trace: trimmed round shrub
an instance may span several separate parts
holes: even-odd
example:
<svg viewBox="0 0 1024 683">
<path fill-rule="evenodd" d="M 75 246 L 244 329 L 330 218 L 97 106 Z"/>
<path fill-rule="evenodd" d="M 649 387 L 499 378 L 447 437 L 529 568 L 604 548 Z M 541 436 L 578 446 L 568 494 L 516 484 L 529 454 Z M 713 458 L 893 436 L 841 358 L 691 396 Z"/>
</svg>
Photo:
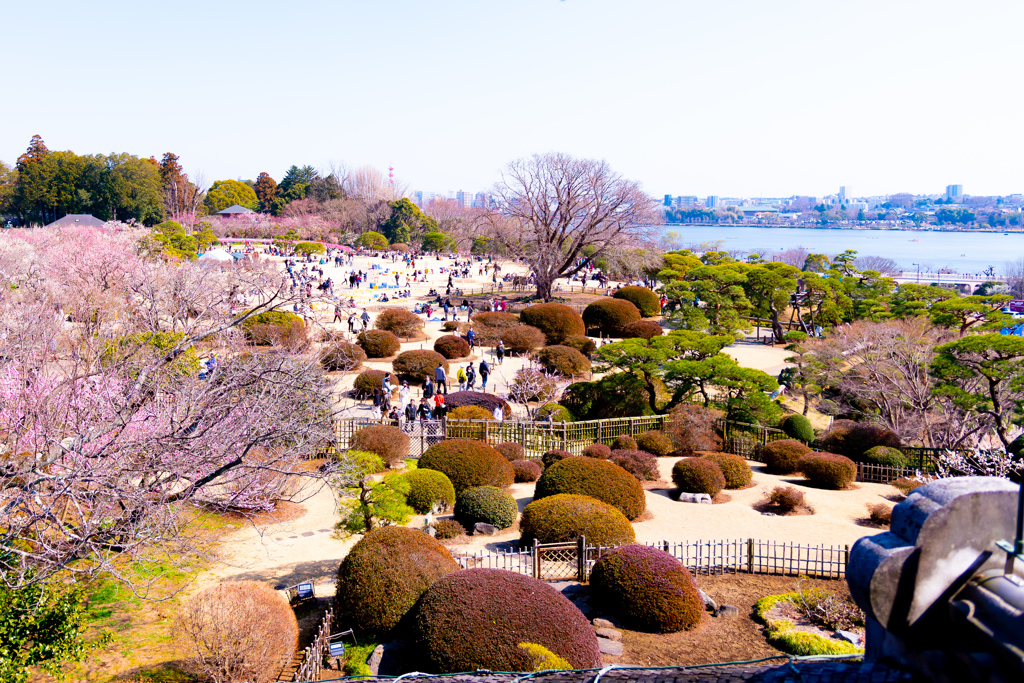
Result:
<svg viewBox="0 0 1024 683">
<path fill-rule="evenodd" d="M 381 389 L 383 379 L 386 374 L 391 374 L 380 370 L 366 369 L 354 379 L 354 389 L 357 395 L 365 397 L 372 396 L 375 389 Z"/>
<path fill-rule="evenodd" d="M 442 331 L 449 332 L 456 331 L 459 327 L 459 323 L 456 321 L 444 321 L 441 327 Z"/>
<path fill-rule="evenodd" d="M 676 448 L 666 433 L 660 430 L 651 430 L 637 436 L 635 440 L 638 449 L 659 457 L 669 456 Z"/>
<path fill-rule="evenodd" d="M 386 425 L 370 425 L 361 428 L 352 438 L 349 448 L 354 450 L 371 452 L 379 455 L 389 467 L 393 466 L 409 455 L 410 437 L 397 427 Z"/>
<path fill-rule="evenodd" d="M 623 338 L 640 338 L 648 340 L 654 337 L 664 335 L 661 325 L 656 322 L 648 320 L 640 320 L 624 325 L 621 332 Z"/>
<path fill-rule="evenodd" d="M 476 486 L 496 486 L 503 489 L 514 482 L 514 471 L 510 463 L 494 449 L 483 442 L 466 439 L 455 438 L 445 440 L 428 448 L 419 459 L 419 468 L 436 470 L 445 473 L 451 481 L 457 494 L 466 489 Z"/>
<path fill-rule="evenodd" d="M 515 500 L 510 493 L 493 486 L 480 486 L 469 488 L 461 492 L 457 497 L 454 512 L 454 518 L 467 529 L 471 529 L 479 522 L 489 524 L 499 529 L 505 529 L 509 527 L 515 522 L 518 515 L 518 507 Z"/>
<path fill-rule="evenodd" d="M 460 391 L 449 393 L 445 398 L 445 403 L 449 410 L 464 406 L 479 406 L 489 411 L 493 417 L 494 408 L 501 406 L 505 419 L 510 418 L 512 413 L 509 403 L 497 395 L 485 392 L 473 391 Z M 453 381 L 449 378 L 449 382 Z"/>
<path fill-rule="evenodd" d="M 725 487 L 726 481 L 722 471 L 715 462 L 698 457 L 688 457 L 680 460 L 672 467 L 672 480 L 680 490 L 687 493 L 703 493 L 714 497 Z"/>
<path fill-rule="evenodd" d="M 612 505 L 622 511 L 628 519 L 633 520 L 639 517 L 646 509 L 644 490 L 637 479 L 625 469 L 608 461 L 589 458 L 576 458 L 572 457 L 556 462 L 546 468 L 544 473 L 538 481 L 535 493 L 535 500 L 562 493 L 588 495 Z"/>
<path fill-rule="evenodd" d="M 612 450 L 609 446 L 599 443 L 595 443 L 584 448 L 581 456 L 606 460 L 611 457 Z"/>
<path fill-rule="evenodd" d="M 591 369 L 591 362 L 578 350 L 565 346 L 556 345 L 542 348 L 537 354 L 537 358 L 542 367 L 549 372 L 555 373 L 567 377 L 575 377 L 589 373 Z"/>
<path fill-rule="evenodd" d="M 835 420 L 828 432 L 821 439 L 821 447 L 824 451 L 845 456 L 856 461 L 862 459 L 865 452 L 874 446 L 885 446 L 895 448 L 902 448 L 902 441 L 896 433 L 881 426 L 848 420 Z"/>
<path fill-rule="evenodd" d="M 800 460 L 798 466 L 799 471 L 810 481 L 826 488 L 838 490 L 846 488 L 854 482 L 856 477 L 856 465 L 854 461 L 842 455 L 822 452 L 815 452 L 804 455 Z"/>
<path fill-rule="evenodd" d="M 628 435 L 621 435 L 612 440 L 611 449 L 616 450 L 634 450 L 638 449 L 637 441 Z"/>
<path fill-rule="evenodd" d="M 527 483 L 537 481 L 541 475 L 542 469 L 540 465 L 534 461 L 520 459 L 511 462 L 515 473 L 515 481 L 518 483 Z"/>
<path fill-rule="evenodd" d="M 562 460 L 574 457 L 571 452 L 565 450 L 554 449 L 545 452 L 542 456 L 541 460 L 545 469 Z"/>
<path fill-rule="evenodd" d="M 659 477 L 656 457 L 649 453 L 637 450 L 613 450 L 611 454 L 609 460 L 627 471 L 640 481 L 656 481 Z"/>
<path fill-rule="evenodd" d="M 899 449 L 883 446 L 877 446 L 867 450 L 864 454 L 864 460 L 869 463 L 879 465 L 897 468 L 905 468 L 909 465 L 906 456 Z"/>
<path fill-rule="evenodd" d="M 805 497 L 804 493 L 793 487 L 789 486 L 784 487 L 776 486 L 772 490 L 767 496 L 768 502 L 772 505 L 779 508 L 782 512 L 791 512 L 796 509 L 805 505 Z"/>
<path fill-rule="evenodd" d="M 390 245 L 389 249 L 401 253 L 406 253 L 410 251 L 410 248 L 408 244 L 399 242 Z"/>
<path fill-rule="evenodd" d="M 303 325 L 302 318 L 293 312 L 278 310 L 261 312 L 248 318 L 239 324 L 242 329 L 248 331 L 257 326 L 271 326 L 278 327 L 284 330 L 289 330 L 294 322 Z"/>
<path fill-rule="evenodd" d="M 455 492 L 451 481 L 445 474 L 435 470 L 418 468 L 403 475 L 409 484 L 409 492 L 406 498 L 407 504 L 420 514 L 425 514 L 436 509 L 445 510 L 450 509 L 455 502 Z"/>
<path fill-rule="evenodd" d="M 386 237 L 380 233 L 373 231 L 368 231 L 363 233 L 356 239 L 354 244 L 358 247 L 364 247 L 376 251 L 388 248 L 388 242 Z"/>
<path fill-rule="evenodd" d="M 271 683 L 276 680 L 278 671 L 267 663 L 281 663 L 290 660 L 298 646 L 299 631 L 295 613 L 273 588 L 259 581 L 227 581 L 207 588 L 184 603 L 179 611 L 175 629 L 184 636 L 195 656 L 193 663 L 202 680 L 250 681 L 254 683 Z M 238 648 L 240 641 L 246 644 L 246 657 L 239 656 Z"/>
<path fill-rule="evenodd" d="M 531 577 L 497 569 L 468 569 L 441 578 L 425 592 L 416 608 L 412 625 L 413 642 L 417 652 L 422 653 L 426 671 L 437 673 L 451 673 L 484 669 L 496 671 L 527 671 L 533 669 L 530 653 L 518 645 L 526 642 L 535 643 L 562 657 L 577 669 L 601 667 L 601 660 L 596 634 L 585 616 L 566 598 L 551 586 Z"/>
<path fill-rule="evenodd" d="M 814 440 L 815 435 L 813 427 L 809 419 L 800 414 L 793 414 L 786 417 L 781 424 L 780 427 L 786 434 L 794 439 L 799 440 L 805 443 L 809 443 Z"/>
<path fill-rule="evenodd" d="M 674 454 L 683 457 L 689 457 L 700 451 L 720 451 L 722 441 L 715 428 L 717 419 L 721 417 L 721 412 L 698 405 L 686 404 L 677 406 L 670 411 L 669 420 L 664 429 L 676 448 Z"/>
<path fill-rule="evenodd" d="M 320 357 L 321 366 L 328 372 L 356 370 L 368 358 L 366 353 L 360 346 L 341 340 L 330 340 Z"/>
<path fill-rule="evenodd" d="M 452 410 L 447 414 L 447 418 L 453 420 L 494 420 L 494 414 L 479 406 L 472 405 L 470 406 L 461 406 Z"/>
<path fill-rule="evenodd" d="M 525 450 L 521 444 L 510 442 L 504 442 L 492 446 L 510 462 L 525 459 Z"/>
<path fill-rule="evenodd" d="M 685 567 L 669 553 L 659 549 L 642 545 L 627 545 L 605 553 L 594 565 L 590 580 L 591 593 L 597 603 L 622 620 L 631 628 L 658 633 L 668 633 L 691 629 L 699 625 L 704 611 L 704 602 L 691 575 Z"/>
<path fill-rule="evenodd" d="M 508 353 L 514 353 L 518 354 L 531 353 L 535 350 L 543 346 L 545 342 L 545 336 L 540 330 L 534 327 L 526 325 L 516 325 L 506 330 L 501 334 L 500 338 L 504 343 L 505 348 Z"/>
<path fill-rule="evenodd" d="M 441 540 L 446 540 L 455 538 L 462 535 L 466 534 L 466 529 L 455 520 L 446 518 L 436 521 L 434 526 L 435 530 L 435 538 Z"/>
<path fill-rule="evenodd" d="M 339 566 L 336 586 L 335 613 L 338 623 L 349 625 L 361 633 L 385 637 L 395 628 L 420 597 L 436 580 L 459 569 L 459 565 L 444 546 L 420 530 L 397 526 L 388 526 L 369 531 L 349 552 Z"/>
<path fill-rule="evenodd" d="M 443 366 L 447 374 L 449 367 L 447 359 L 438 352 L 426 350 L 411 350 L 400 353 L 392 363 L 393 370 L 402 380 L 411 381 L 423 381 L 428 377 L 433 378 L 436 367 Z"/>
<path fill-rule="evenodd" d="M 510 313 L 499 311 L 491 312 L 486 311 L 473 314 L 472 325 L 475 331 L 477 345 L 495 347 L 504 332 L 518 324 L 518 317 Z M 469 329 L 470 324 L 464 324 L 459 327 L 465 331 Z"/>
<path fill-rule="evenodd" d="M 725 479 L 725 489 L 738 489 L 747 486 L 752 481 L 752 470 L 746 461 L 738 455 L 721 452 L 703 453 L 703 458 L 717 464 Z"/>
<path fill-rule="evenodd" d="M 547 344 L 552 345 L 558 344 L 566 337 L 572 335 L 583 335 L 585 331 L 583 319 L 572 307 L 558 303 L 542 303 L 529 306 L 521 312 L 519 318 L 522 323 L 539 329 L 545 336 Z"/>
<path fill-rule="evenodd" d="M 640 313 L 636 306 L 627 300 L 606 297 L 598 300 L 588 305 L 581 316 L 588 330 L 597 330 L 603 334 L 614 337 L 621 337 L 623 328 L 630 323 L 641 320 Z"/>
<path fill-rule="evenodd" d="M 368 330 L 359 334 L 357 338 L 358 343 L 370 358 L 385 358 L 395 355 L 400 349 L 400 342 L 394 334 L 385 330 Z"/>
<path fill-rule="evenodd" d="M 589 355 L 596 351 L 597 347 L 596 342 L 588 337 L 583 335 L 571 335 L 564 338 L 559 344 L 575 349 L 584 355 L 589 357 Z"/>
<path fill-rule="evenodd" d="M 547 416 L 551 414 L 552 422 L 574 422 L 574 417 L 568 408 L 558 403 L 552 402 L 544 404 L 538 411 L 538 420 L 546 420 Z"/>
<path fill-rule="evenodd" d="M 627 286 L 619 289 L 613 294 L 613 298 L 625 300 L 633 303 L 643 317 L 647 318 L 659 315 L 661 312 L 660 297 L 649 288 L 637 286 Z"/>
<path fill-rule="evenodd" d="M 581 535 L 586 537 L 588 543 L 604 546 L 635 542 L 635 531 L 626 516 L 617 508 L 590 496 L 567 494 L 559 494 L 539 500 L 535 500 L 526 506 L 519 524 L 522 535 L 521 544 L 532 544 L 534 540 L 543 543 L 557 543 L 575 541 Z"/>
<path fill-rule="evenodd" d="M 424 325 L 424 320 L 410 310 L 394 308 L 388 308 L 378 314 L 374 322 L 374 328 L 391 332 L 400 338 L 410 338 L 419 336 Z"/>
<path fill-rule="evenodd" d="M 451 335 L 445 335 L 438 338 L 435 342 L 433 346 L 434 351 L 440 354 L 447 359 L 454 359 L 468 357 L 471 353 L 471 349 L 469 344 L 464 338 Z"/>
<path fill-rule="evenodd" d="M 792 439 L 786 439 L 771 442 L 764 446 L 762 456 L 769 472 L 777 474 L 789 474 L 797 471 L 799 459 L 812 451 L 807 445 L 800 441 Z"/>
<path fill-rule="evenodd" d="M 239 324 L 245 333 L 248 340 L 257 345 L 281 345 L 291 348 L 298 348 L 308 343 L 308 334 L 304 323 L 301 317 L 292 312 L 275 310 L 262 312 L 251 317 Z"/>
</svg>

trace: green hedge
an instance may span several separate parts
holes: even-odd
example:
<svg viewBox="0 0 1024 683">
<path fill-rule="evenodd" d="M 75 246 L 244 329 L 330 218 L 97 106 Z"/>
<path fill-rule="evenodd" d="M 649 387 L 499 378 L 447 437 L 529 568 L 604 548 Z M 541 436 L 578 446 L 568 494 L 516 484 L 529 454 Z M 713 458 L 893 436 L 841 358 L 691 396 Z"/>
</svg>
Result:
<svg viewBox="0 0 1024 683">
<path fill-rule="evenodd" d="M 637 479 L 623 468 L 608 461 L 589 458 L 573 458 L 563 459 L 546 468 L 544 473 L 538 481 L 535 493 L 535 500 L 562 493 L 588 495 L 618 508 L 630 521 L 638 518 L 646 509 L 644 490 Z"/>
<path fill-rule="evenodd" d="M 538 644 L 566 660 L 576 669 L 600 668 L 601 660 L 596 634 L 587 619 L 571 602 L 552 587 L 536 579 L 511 572 L 493 569 L 468 569 L 443 577 L 425 592 L 417 606 L 412 625 L 414 646 L 425 662 L 424 670 L 434 673 L 452 673 L 485 669 L 496 671 L 531 671 L 534 659 L 519 644 L 528 642 Z"/>
<path fill-rule="evenodd" d="M 661 457 L 670 455 L 676 448 L 671 440 L 665 432 L 660 430 L 650 430 L 637 436 L 635 440 L 636 448 L 656 456 Z"/>
<path fill-rule="evenodd" d="M 641 314 L 634 304 L 626 300 L 607 297 L 598 300 L 588 305 L 582 314 L 582 318 L 588 330 L 596 330 L 607 336 L 620 337 L 625 326 L 641 319 Z"/>
<path fill-rule="evenodd" d="M 591 593 L 597 603 L 622 620 L 631 628 L 659 633 L 669 633 L 698 627 L 705 607 L 694 580 L 686 568 L 670 554 L 656 548 L 640 545 L 627 545 L 603 554 L 594 566 L 590 578 Z"/>
<path fill-rule="evenodd" d="M 476 486 L 494 486 L 504 488 L 514 483 L 514 471 L 510 463 L 496 450 L 483 442 L 466 439 L 455 438 L 446 440 L 432 446 L 425 451 L 419 461 L 419 468 L 437 470 L 447 475 L 451 481 L 457 494 L 468 488 Z"/>
<path fill-rule="evenodd" d="M 905 455 L 898 449 L 885 446 L 876 446 L 867 450 L 864 454 L 864 460 L 869 463 L 897 468 L 907 468 L 909 463 Z"/>
<path fill-rule="evenodd" d="M 682 492 L 706 494 L 714 498 L 726 485 L 726 480 L 721 470 L 715 462 L 698 457 L 682 458 L 673 466 L 672 473 L 673 481 Z"/>
<path fill-rule="evenodd" d="M 802 415 L 798 414 L 793 414 L 786 417 L 780 425 L 781 429 L 789 436 L 805 443 L 809 443 L 815 439 L 815 433 L 813 427 L 809 419 Z"/>
<path fill-rule="evenodd" d="M 635 532 L 628 519 L 616 508 L 590 496 L 567 494 L 560 494 L 533 501 L 527 505 L 520 520 L 521 544 L 531 544 L 535 539 L 542 543 L 557 543 L 575 541 L 581 536 L 585 537 L 588 543 L 604 546 L 618 545 L 635 542 Z"/>
<path fill-rule="evenodd" d="M 441 577 L 459 570 L 459 565 L 439 542 L 419 530 L 395 526 L 389 526 L 370 531 L 353 547 L 339 566 L 336 586 L 335 609 L 337 623 L 346 625 L 363 634 L 385 636 L 394 630 L 428 587 Z"/>
<path fill-rule="evenodd" d="M 493 486 L 470 487 L 462 492 L 457 497 L 454 513 L 454 518 L 467 529 L 472 529 L 476 523 L 481 522 L 492 525 L 498 529 L 505 529 L 514 524 L 518 515 L 518 505 L 510 493 Z"/>
<path fill-rule="evenodd" d="M 417 468 L 404 475 L 411 487 L 407 496 L 407 504 L 420 514 L 425 514 L 436 508 L 439 503 L 442 510 L 450 509 L 455 501 L 455 493 L 453 485 L 449 478 L 444 473 L 429 469 Z"/>
<path fill-rule="evenodd" d="M 631 302 L 638 310 L 643 317 L 647 318 L 659 315 L 661 311 L 660 298 L 657 294 L 648 288 L 637 286 L 626 286 L 618 290 L 613 294 L 613 298 L 625 300 Z"/>
</svg>

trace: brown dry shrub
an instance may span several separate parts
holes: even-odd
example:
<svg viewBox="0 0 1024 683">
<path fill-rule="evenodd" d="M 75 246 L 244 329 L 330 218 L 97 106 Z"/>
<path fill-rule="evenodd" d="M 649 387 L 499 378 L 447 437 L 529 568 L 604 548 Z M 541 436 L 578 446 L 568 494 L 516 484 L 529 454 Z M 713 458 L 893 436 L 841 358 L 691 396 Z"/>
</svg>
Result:
<svg viewBox="0 0 1024 683">
<path fill-rule="evenodd" d="M 674 451 L 674 444 L 664 431 L 658 430 L 650 430 L 639 435 L 635 439 L 638 449 L 659 457 L 668 456 Z"/>
<path fill-rule="evenodd" d="M 545 335 L 547 344 L 559 344 L 565 337 L 575 335 L 583 335 L 585 332 L 583 320 L 580 315 L 570 306 L 557 303 L 540 303 L 529 306 L 520 313 L 520 320 L 525 324 L 541 330 Z"/>
<path fill-rule="evenodd" d="M 582 456 L 600 459 L 610 459 L 612 451 L 609 446 L 599 443 L 595 443 L 584 448 L 582 452 Z"/>
<path fill-rule="evenodd" d="M 536 461 L 520 460 L 514 460 L 512 464 L 515 474 L 515 482 L 522 483 L 534 482 L 538 480 L 542 473 L 541 467 Z"/>
<path fill-rule="evenodd" d="M 868 504 L 869 518 L 874 523 L 883 526 L 887 526 L 891 525 L 892 507 L 882 503 Z"/>
<path fill-rule="evenodd" d="M 449 359 L 463 358 L 469 356 L 471 352 L 470 344 L 463 338 L 452 335 L 445 335 L 438 338 L 435 342 L 433 346 L 434 351 Z"/>
<path fill-rule="evenodd" d="M 796 472 L 801 458 L 812 450 L 802 442 L 794 439 L 784 439 L 768 443 L 763 449 L 762 456 L 769 472 L 780 474 L 787 474 Z"/>
<path fill-rule="evenodd" d="M 390 468 L 400 462 L 409 455 L 410 437 L 397 427 L 386 425 L 370 425 L 360 429 L 353 437 L 349 449 L 375 453 L 381 457 Z"/>
<path fill-rule="evenodd" d="M 789 486 L 784 487 L 775 486 L 770 493 L 766 495 L 770 504 L 785 512 L 791 512 L 796 509 L 805 505 L 805 497 L 803 492 L 793 487 Z"/>
<path fill-rule="evenodd" d="M 640 450 L 612 450 L 609 458 L 610 462 L 626 470 L 640 481 L 654 481 L 659 478 L 659 474 L 656 456 Z"/>
<path fill-rule="evenodd" d="M 475 332 L 477 346 L 495 347 L 504 332 L 518 324 L 518 319 L 516 315 L 502 311 L 488 312 L 474 313 L 471 323 L 459 325 L 459 329 L 464 333 L 472 326 Z"/>
<path fill-rule="evenodd" d="M 661 325 L 654 321 L 648 320 L 640 320 L 625 325 L 622 329 L 623 338 L 640 338 L 648 340 L 654 337 L 664 335 Z"/>
<path fill-rule="evenodd" d="M 701 454 L 702 457 L 715 463 L 721 470 L 725 478 L 727 489 L 738 489 L 747 486 L 752 481 L 752 470 L 746 461 L 738 455 L 722 452 Z"/>
<path fill-rule="evenodd" d="M 449 363 L 443 355 L 434 351 L 424 350 L 411 350 L 400 353 L 392 363 L 393 370 L 402 380 L 423 382 L 427 377 L 433 378 L 437 367 L 442 365 L 447 373 L 449 369 Z"/>
<path fill-rule="evenodd" d="M 200 677 L 216 681 L 251 681 L 255 683 L 268 683 L 277 680 L 283 668 L 293 657 L 298 644 L 298 624 L 294 613 L 281 594 L 263 583 L 255 581 L 224 582 L 208 588 L 187 601 L 179 612 L 176 623 L 176 632 L 188 645 L 194 656 L 193 665 Z"/>
<path fill-rule="evenodd" d="M 505 458 L 511 462 L 525 459 L 525 450 L 521 444 L 513 442 L 503 442 L 493 446 L 498 452 L 502 454 Z"/>
<path fill-rule="evenodd" d="M 396 354 L 400 349 L 400 342 L 394 334 L 385 330 L 368 330 L 359 334 L 357 338 L 358 343 L 370 358 L 385 358 Z"/>
<path fill-rule="evenodd" d="M 508 353 L 530 353 L 544 345 L 545 341 L 544 333 L 540 330 L 534 327 L 526 325 L 516 325 L 504 331 L 500 337 L 503 342 Z"/>
<path fill-rule="evenodd" d="M 799 471 L 809 480 L 821 486 L 836 490 L 845 489 L 855 481 L 857 469 L 855 463 L 847 457 L 831 453 L 815 452 L 801 456 L 798 466 Z"/>
<path fill-rule="evenodd" d="M 546 371 L 567 377 L 577 377 L 589 373 L 591 369 L 591 362 L 579 350 L 566 346 L 555 345 L 542 348 L 537 354 L 538 361 Z"/>
<path fill-rule="evenodd" d="M 672 468 L 672 480 L 683 493 L 703 493 L 713 497 L 719 493 L 726 485 L 725 477 L 717 464 L 711 461 L 696 457 L 682 458 Z"/>
<path fill-rule="evenodd" d="M 446 518 L 436 521 L 435 525 L 435 538 L 439 540 L 445 540 L 452 539 L 467 533 L 466 529 L 460 523 L 453 519 Z"/>
<path fill-rule="evenodd" d="M 408 338 L 419 336 L 424 325 L 424 320 L 411 311 L 403 309 L 389 308 L 381 312 L 374 321 L 374 328 L 391 332 L 399 337 Z"/>
<path fill-rule="evenodd" d="M 928 482 L 921 481 L 911 478 L 901 477 L 889 483 L 898 490 L 905 496 L 917 488 L 923 486 Z"/>
<path fill-rule="evenodd" d="M 616 450 L 636 450 L 638 447 L 637 443 L 630 435 L 618 435 L 612 442 L 611 449 Z"/>
<path fill-rule="evenodd" d="M 270 324 L 255 324 L 249 328 L 248 333 L 253 342 L 258 345 L 267 345 L 297 353 L 305 352 L 310 346 L 308 330 L 300 321 L 292 321 L 291 326 L 286 326 Z"/>
<path fill-rule="evenodd" d="M 327 372 L 350 371 L 358 369 L 367 358 L 367 354 L 361 347 L 344 340 L 336 333 L 331 333 L 325 341 L 320 358 L 321 365 Z"/>
<path fill-rule="evenodd" d="M 689 457 L 699 451 L 717 451 L 721 449 L 722 441 L 715 429 L 715 421 L 720 418 L 722 412 L 692 404 L 683 404 L 672 409 L 669 414 L 669 419 L 666 423 L 665 430 L 676 449 L 674 456 Z"/>
<path fill-rule="evenodd" d="M 571 335 L 562 340 L 561 345 L 576 349 L 589 358 L 590 354 L 597 350 L 596 342 L 588 337 L 583 335 Z"/>
</svg>

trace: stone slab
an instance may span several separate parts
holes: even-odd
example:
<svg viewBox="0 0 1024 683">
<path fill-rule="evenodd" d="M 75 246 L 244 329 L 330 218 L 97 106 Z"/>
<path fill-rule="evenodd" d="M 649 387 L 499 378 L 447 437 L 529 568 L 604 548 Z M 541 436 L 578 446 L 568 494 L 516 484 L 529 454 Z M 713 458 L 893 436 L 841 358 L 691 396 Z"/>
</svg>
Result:
<svg viewBox="0 0 1024 683">
<path fill-rule="evenodd" d="M 609 640 L 604 638 L 598 638 L 598 642 L 600 651 L 603 654 L 611 656 L 621 656 L 623 652 L 623 645 L 621 642 Z"/>
</svg>

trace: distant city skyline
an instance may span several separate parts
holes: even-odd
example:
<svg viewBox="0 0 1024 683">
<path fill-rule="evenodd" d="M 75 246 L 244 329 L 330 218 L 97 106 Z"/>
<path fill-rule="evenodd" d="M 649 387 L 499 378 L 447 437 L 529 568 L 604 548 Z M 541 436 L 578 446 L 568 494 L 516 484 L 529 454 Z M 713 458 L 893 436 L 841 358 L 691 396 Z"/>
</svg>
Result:
<svg viewBox="0 0 1024 683">
<path fill-rule="evenodd" d="M 43 27 L 48 46 L 4 72 L 5 105 L 0 111 L 0 160 L 12 164 L 38 132 L 50 148 L 86 154 L 124 152 L 146 157 L 175 152 L 189 173 L 201 172 L 208 181 L 270 174 L 278 181 L 291 164 L 394 167 L 396 180 L 415 190 L 484 192 L 498 180 L 501 168 L 514 159 L 553 151 L 606 160 L 616 172 L 642 183 L 647 193 L 761 197 L 832 194 L 843 184 L 862 196 L 940 193 L 953 182 L 980 196 L 1024 192 L 1024 129 L 1018 123 L 1018 28 L 1024 24 L 1024 2 L 876 1 L 822 3 L 809 0 L 690 2 L 675 0 L 523 0 L 483 3 L 466 0 L 368 2 L 308 0 L 288 4 L 182 1 L 171 5 L 45 0 L 0 6 L 0 22 L 11 36 L 27 36 Z"/>
</svg>

